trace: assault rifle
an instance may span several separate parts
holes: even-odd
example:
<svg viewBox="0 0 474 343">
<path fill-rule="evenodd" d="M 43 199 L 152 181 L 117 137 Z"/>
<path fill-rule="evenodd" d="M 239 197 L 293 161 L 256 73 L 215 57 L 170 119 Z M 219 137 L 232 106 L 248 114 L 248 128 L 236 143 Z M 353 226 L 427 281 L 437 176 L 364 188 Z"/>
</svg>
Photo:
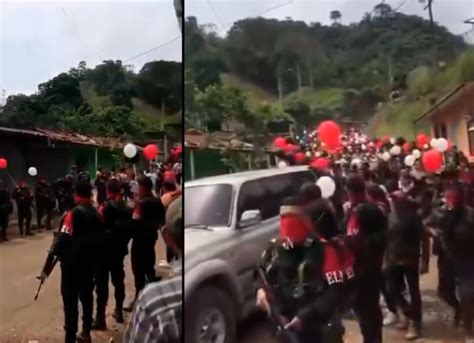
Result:
<svg viewBox="0 0 474 343">
<path fill-rule="evenodd" d="M 269 303 L 270 311 L 270 317 L 272 321 L 276 328 L 276 333 L 277 339 L 279 343 L 299 343 L 299 339 L 295 333 L 289 329 L 284 328 L 287 324 L 282 316 L 278 312 L 272 302 L 274 301 L 275 293 L 273 288 L 268 281 L 266 274 L 263 267 L 258 267 L 258 274 L 259 278 L 262 283 L 264 289 Z"/>
<path fill-rule="evenodd" d="M 54 246 L 56 242 L 56 238 L 61 230 L 64 220 L 65 214 L 64 214 L 60 221 L 60 224 L 57 232 L 54 233 L 53 242 L 49 251 L 48 252 L 47 256 L 40 274 L 37 278 L 40 282 L 34 297 L 35 302 L 39 295 L 41 289 L 44 283 L 54 269 L 54 268 L 58 261 L 58 257 L 53 254 Z"/>
</svg>

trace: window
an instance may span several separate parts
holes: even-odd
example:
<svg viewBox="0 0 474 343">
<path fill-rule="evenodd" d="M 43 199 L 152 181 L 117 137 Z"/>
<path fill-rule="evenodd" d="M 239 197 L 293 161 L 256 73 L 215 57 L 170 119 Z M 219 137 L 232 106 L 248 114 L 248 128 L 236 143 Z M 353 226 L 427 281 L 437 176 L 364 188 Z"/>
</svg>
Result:
<svg viewBox="0 0 474 343">
<path fill-rule="evenodd" d="M 264 220 L 278 216 L 282 200 L 297 193 L 304 182 L 315 182 L 315 177 L 310 170 L 301 172 L 291 173 L 273 176 L 257 180 L 247 182 L 242 186 L 238 203 L 238 219 L 247 210 L 253 210 L 257 209 L 261 211 L 262 220 Z"/>
<path fill-rule="evenodd" d="M 468 131 L 468 135 L 469 151 L 471 155 L 474 155 L 474 119 L 469 121 L 468 122 L 467 127 Z"/>
<path fill-rule="evenodd" d="M 233 191 L 233 187 L 228 184 L 216 184 L 212 185 L 189 187 L 185 188 L 184 207 L 185 211 L 185 227 L 193 225 L 218 226 L 228 226 L 230 223 L 231 217 L 230 219 Z"/>
</svg>

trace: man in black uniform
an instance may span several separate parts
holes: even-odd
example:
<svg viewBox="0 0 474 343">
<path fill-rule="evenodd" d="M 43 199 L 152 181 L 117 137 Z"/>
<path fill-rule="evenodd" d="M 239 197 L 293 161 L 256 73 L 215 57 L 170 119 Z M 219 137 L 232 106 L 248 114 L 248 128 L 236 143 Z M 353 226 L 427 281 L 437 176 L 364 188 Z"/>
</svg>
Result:
<svg viewBox="0 0 474 343">
<path fill-rule="evenodd" d="M 150 178 L 141 175 L 138 180 L 139 188 L 138 195 L 139 199 L 135 206 L 133 214 L 134 224 L 133 222 L 131 255 L 132 269 L 135 280 L 135 299 L 123 309 L 128 312 L 132 311 L 134 303 L 139 293 L 145 286 L 146 282 L 158 281 L 156 276 L 155 265 L 156 258 L 155 253 L 155 245 L 158 238 L 158 231 L 164 223 L 165 215 L 165 209 L 160 199 L 155 197 L 152 192 L 153 184 Z"/>
<path fill-rule="evenodd" d="M 51 187 L 47 182 L 45 178 L 40 176 L 35 186 L 35 196 L 37 216 L 37 225 L 39 230 L 44 227 L 48 230 L 52 229 L 51 228 L 52 212 L 54 208 L 54 195 L 52 194 Z M 43 227 L 42 220 L 45 213 L 46 215 L 46 226 Z"/>
<path fill-rule="evenodd" d="M 18 216 L 18 224 L 21 237 L 25 234 L 27 235 L 34 235 L 30 230 L 31 217 L 32 217 L 31 207 L 33 206 L 33 197 L 30 189 L 23 180 L 20 180 L 18 185 L 16 189 L 14 190 L 12 198 L 16 201 Z"/>
<path fill-rule="evenodd" d="M 61 290 L 65 319 L 65 343 L 84 342 L 91 342 L 90 334 L 93 314 L 94 269 L 103 243 L 104 233 L 99 214 L 92 204 L 92 186 L 88 183 L 80 180 L 76 183 L 74 198 L 76 206 L 64 214 L 60 233 L 56 238 L 51 249 L 51 254 L 58 257 L 61 263 Z M 78 300 L 82 306 L 82 332 L 76 337 L 78 326 Z"/>
<path fill-rule="evenodd" d="M 317 229 L 313 232 L 315 219 L 329 209 L 323 201 L 315 201 L 308 205 L 296 197 L 285 199 L 282 205 L 280 223 L 280 239 L 272 241 L 270 248 L 265 251 L 262 257 L 262 266 L 265 270 L 269 281 L 277 291 L 274 295 L 278 300 L 276 305 L 280 315 L 284 316 L 287 323 L 286 328 L 295 332 L 300 342 L 342 342 L 343 334 L 341 318 L 348 301 L 350 294 L 349 284 L 354 280 L 354 257 L 343 241 L 334 238 L 338 230 L 337 222 L 333 222 L 330 227 L 324 227 L 324 235 Z M 260 307 L 268 310 L 267 291 L 262 287 L 257 290 L 257 302 Z"/>
<path fill-rule="evenodd" d="M 364 343 L 382 343 L 382 326 L 383 322 L 382 313 L 379 302 L 381 290 L 383 286 L 382 265 L 385 250 L 388 219 L 378 206 L 367 201 L 365 181 L 360 176 L 354 175 L 347 180 L 346 186 L 349 200 L 347 205 L 346 222 L 346 230 L 351 247 L 356 257 L 356 270 L 358 286 L 354 303 L 354 311 L 357 317 L 362 334 Z"/>
<path fill-rule="evenodd" d="M 8 241 L 7 234 L 7 230 L 9 223 L 9 217 L 13 211 L 13 206 L 12 202 L 10 198 L 10 194 L 3 180 L 0 180 L 0 221 L 1 237 L 2 241 Z"/>
<path fill-rule="evenodd" d="M 95 186 L 97 190 L 97 203 L 100 205 L 106 201 L 107 199 L 107 176 L 101 171 L 98 175 L 95 181 Z"/>
<path fill-rule="evenodd" d="M 73 190 L 74 182 L 74 178 L 72 174 L 68 174 L 63 178 L 59 179 L 55 184 L 56 196 L 58 200 L 59 210 L 61 214 L 68 210 L 72 209 L 74 206 Z"/>
<path fill-rule="evenodd" d="M 124 265 L 124 258 L 128 251 L 127 245 L 131 234 L 130 230 L 132 215 L 132 210 L 123 200 L 120 181 L 116 179 L 112 179 L 107 184 L 107 199 L 99 208 L 100 215 L 105 228 L 105 248 L 98 264 L 95 276 L 97 300 L 97 309 L 96 318 L 93 324 L 92 328 L 96 330 L 106 330 L 105 314 L 108 296 L 109 272 L 115 291 L 115 299 L 116 305 L 114 313 L 115 320 L 119 323 L 123 323 L 123 302 L 125 298 L 125 287 L 124 280 L 125 276 Z"/>
</svg>

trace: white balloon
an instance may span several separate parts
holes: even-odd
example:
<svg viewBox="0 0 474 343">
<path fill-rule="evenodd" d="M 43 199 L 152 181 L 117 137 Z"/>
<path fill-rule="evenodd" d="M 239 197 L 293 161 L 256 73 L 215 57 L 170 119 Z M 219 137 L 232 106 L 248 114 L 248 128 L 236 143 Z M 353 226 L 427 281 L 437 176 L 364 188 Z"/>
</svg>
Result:
<svg viewBox="0 0 474 343">
<path fill-rule="evenodd" d="M 362 144 L 361 148 L 364 152 L 365 151 L 367 147 L 366 146 L 365 144 Z"/>
<path fill-rule="evenodd" d="M 309 151 L 308 150 L 305 154 L 306 157 L 312 157 L 312 153 Z"/>
<path fill-rule="evenodd" d="M 412 167 L 414 164 L 416 160 L 416 158 L 412 155 L 407 155 L 404 160 L 405 165 L 409 167 Z"/>
<path fill-rule="evenodd" d="M 397 145 L 393 146 L 390 150 L 390 154 L 396 156 L 398 156 L 401 152 L 401 147 Z"/>
<path fill-rule="evenodd" d="M 278 164 L 278 168 L 286 168 L 288 166 L 286 162 L 284 161 L 279 161 Z"/>
<path fill-rule="evenodd" d="M 430 146 L 433 148 L 436 148 L 437 143 L 437 139 L 436 138 L 432 138 L 430 142 Z"/>
<path fill-rule="evenodd" d="M 327 198 L 331 197 L 334 193 L 336 189 L 336 187 L 335 183 L 331 177 L 327 176 L 323 176 L 317 180 L 316 185 L 321 189 L 321 193 L 323 198 Z"/>
<path fill-rule="evenodd" d="M 390 153 L 388 152 L 384 152 L 382 155 L 382 159 L 385 161 L 389 161 L 390 159 Z"/>
<path fill-rule="evenodd" d="M 440 152 L 445 152 L 448 148 L 448 141 L 444 138 L 441 138 L 437 139 L 435 148 Z"/>
<path fill-rule="evenodd" d="M 37 174 L 37 169 L 34 167 L 30 167 L 28 170 L 28 174 L 31 176 L 36 176 Z"/>
<path fill-rule="evenodd" d="M 413 150 L 412 155 L 417 159 L 421 157 L 421 153 L 418 149 L 414 149 L 416 150 Z"/>
<path fill-rule="evenodd" d="M 137 152 L 137 149 L 135 145 L 130 143 L 129 143 L 127 144 L 126 144 L 123 150 L 124 155 L 128 158 L 132 158 L 136 156 Z"/>
<path fill-rule="evenodd" d="M 390 142 L 393 146 L 396 142 L 395 138 L 391 137 L 393 138 L 390 138 Z"/>
</svg>

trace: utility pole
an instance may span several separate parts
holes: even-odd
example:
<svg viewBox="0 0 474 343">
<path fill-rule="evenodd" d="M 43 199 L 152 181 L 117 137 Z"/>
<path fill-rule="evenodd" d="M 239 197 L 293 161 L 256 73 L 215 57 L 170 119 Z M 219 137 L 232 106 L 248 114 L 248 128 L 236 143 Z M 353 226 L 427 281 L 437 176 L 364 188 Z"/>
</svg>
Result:
<svg viewBox="0 0 474 343">
<path fill-rule="evenodd" d="M 181 33 L 182 33 L 183 12 L 183 1 L 185 0 L 174 0 L 174 5 L 177 18 Z"/>
<path fill-rule="evenodd" d="M 282 75 L 287 72 L 289 71 L 293 71 L 292 67 L 288 69 L 282 71 L 278 70 L 277 73 L 278 91 L 278 95 L 280 104 L 281 104 L 283 97 L 283 86 Z"/>
<path fill-rule="evenodd" d="M 314 86 L 313 82 L 312 67 L 311 61 L 308 57 L 308 63 L 307 61 L 309 72 L 309 81 L 311 92 L 315 91 L 314 90 Z"/>
<path fill-rule="evenodd" d="M 388 61 L 387 59 L 388 65 L 388 79 L 389 83 L 390 91 L 392 91 L 393 83 L 393 77 L 392 66 L 391 55 L 388 55 Z"/>
<path fill-rule="evenodd" d="M 296 66 L 297 74 L 298 91 L 301 92 L 302 84 L 301 73 L 299 61 Z"/>
<path fill-rule="evenodd" d="M 424 10 L 428 10 L 430 22 L 431 37 L 432 43 L 434 43 L 434 21 L 432 5 L 433 4 L 433 0 L 427 0 L 427 4 L 424 9 Z M 438 61 L 436 48 L 433 44 L 433 66 L 434 65 L 436 69 L 438 65 Z"/>
<path fill-rule="evenodd" d="M 430 21 L 431 29 L 433 33 L 434 26 L 434 23 L 432 7 L 433 0 L 428 0 L 428 3 L 424 9 L 424 10 L 428 9 Z"/>
<path fill-rule="evenodd" d="M 161 115 L 160 126 L 160 130 L 163 131 L 164 129 L 164 125 L 165 109 L 165 105 L 163 100 L 161 103 Z"/>
</svg>

